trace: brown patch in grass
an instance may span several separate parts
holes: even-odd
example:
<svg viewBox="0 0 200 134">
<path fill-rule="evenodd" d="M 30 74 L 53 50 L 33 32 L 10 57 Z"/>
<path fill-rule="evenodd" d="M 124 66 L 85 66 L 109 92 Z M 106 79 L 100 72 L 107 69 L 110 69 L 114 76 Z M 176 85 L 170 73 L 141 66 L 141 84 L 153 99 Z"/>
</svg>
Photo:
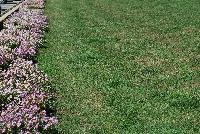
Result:
<svg viewBox="0 0 200 134">
<path fill-rule="evenodd" d="M 143 37 L 151 40 L 155 42 L 155 43 L 168 44 L 172 44 L 179 43 L 181 40 L 179 36 L 179 34 L 173 33 L 164 34 L 148 31 L 150 32 L 146 32 L 142 33 L 142 35 Z"/>
<path fill-rule="evenodd" d="M 166 63 L 166 60 L 155 57 L 154 58 L 146 56 L 142 56 L 144 57 L 136 57 L 134 60 L 134 61 L 143 66 L 145 66 L 150 67 L 150 66 L 154 67 L 161 66 L 161 65 Z"/>
<path fill-rule="evenodd" d="M 195 66 L 197 67 L 192 67 L 190 68 L 194 71 L 200 71 L 200 66 Z"/>
<path fill-rule="evenodd" d="M 95 109 L 101 109 L 103 106 L 103 98 L 101 94 L 96 92 L 95 90 L 95 92 L 93 91 L 88 95 L 87 99 L 86 99 L 84 104 L 94 108 Z"/>
</svg>

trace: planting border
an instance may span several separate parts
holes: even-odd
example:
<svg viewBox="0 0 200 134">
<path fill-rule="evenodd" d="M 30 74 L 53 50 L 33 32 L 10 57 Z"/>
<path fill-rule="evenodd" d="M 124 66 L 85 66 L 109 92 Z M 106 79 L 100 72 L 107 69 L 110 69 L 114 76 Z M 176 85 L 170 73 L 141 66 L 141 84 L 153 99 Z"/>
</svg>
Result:
<svg viewBox="0 0 200 134">
<path fill-rule="evenodd" d="M 44 15 L 44 0 L 26 0 L 12 9 L 15 12 L 18 8 L 18 12 L 13 13 L 10 17 L 6 18 L 3 21 L 5 26 L 3 30 L 0 31 L 0 45 L 2 45 L 0 48 L 0 78 L 1 76 L 0 83 L 1 84 L 0 89 L 1 90 L 0 95 L 2 98 L 0 102 L 1 105 L 0 110 L 0 133 L 14 133 L 23 134 L 34 133 L 43 133 L 48 132 L 52 129 L 54 125 L 58 124 L 58 118 L 54 115 L 54 111 L 51 104 L 54 94 L 50 92 L 50 84 L 47 76 L 44 72 L 37 68 L 37 64 L 33 62 L 33 57 L 36 56 L 37 52 L 39 48 L 42 44 L 45 31 L 48 26 L 48 21 L 47 16 Z"/>
</svg>

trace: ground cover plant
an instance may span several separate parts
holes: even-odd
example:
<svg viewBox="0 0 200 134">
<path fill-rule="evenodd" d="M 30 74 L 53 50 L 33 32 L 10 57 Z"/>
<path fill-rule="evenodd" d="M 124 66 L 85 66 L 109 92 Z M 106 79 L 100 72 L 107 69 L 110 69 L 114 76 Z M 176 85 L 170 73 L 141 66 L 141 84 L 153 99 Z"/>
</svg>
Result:
<svg viewBox="0 0 200 134">
<path fill-rule="evenodd" d="M 50 21 L 49 31 L 46 37 L 48 47 L 42 50 L 39 57 L 39 67 L 47 73 L 58 92 L 58 111 L 61 118 L 58 130 L 64 133 L 80 133 L 131 134 L 189 134 L 187 133 L 196 134 L 200 133 L 200 88 L 199 81 L 200 75 L 199 64 L 200 48 L 199 44 L 200 40 L 200 0 L 92 0 L 48 0 L 46 4 L 46 13 Z"/>
<path fill-rule="evenodd" d="M 34 3 L 30 0 L 26 0 L 20 8 L 19 11 L 12 14 L 9 18 L 5 20 L 4 24 L 4 29 L 0 31 L 0 133 L 16 133 L 20 134 L 41 133 L 45 133 L 51 129 L 54 125 L 58 123 L 58 119 L 50 111 L 50 104 L 53 97 L 54 97 L 50 90 L 50 86 L 47 75 L 38 68 L 35 62 L 35 58 L 38 53 L 38 48 L 43 44 L 43 40 L 44 32 L 47 28 L 47 18 L 44 14 L 43 8 L 44 6 L 44 0 L 35 0 Z"/>
</svg>

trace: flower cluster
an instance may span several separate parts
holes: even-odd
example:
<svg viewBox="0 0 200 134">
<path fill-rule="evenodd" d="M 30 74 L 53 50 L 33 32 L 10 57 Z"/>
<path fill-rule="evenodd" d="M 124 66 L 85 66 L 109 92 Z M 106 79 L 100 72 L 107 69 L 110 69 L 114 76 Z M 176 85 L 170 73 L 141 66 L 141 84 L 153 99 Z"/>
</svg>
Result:
<svg viewBox="0 0 200 134">
<path fill-rule="evenodd" d="M 5 46 L 0 46 L 0 67 L 4 65 L 9 64 L 7 63 L 13 59 L 13 55 L 12 51 L 9 47 Z"/>
<path fill-rule="evenodd" d="M 39 44 L 42 44 L 42 38 L 43 36 L 42 31 L 37 28 L 32 28 L 29 30 L 13 28 L 9 28 L 2 30 L 0 33 L 0 45 L 2 46 L 6 46 L 12 49 L 13 49 L 15 55 L 19 56 L 20 57 L 30 57 L 36 55 L 37 51 L 37 48 Z"/>
<path fill-rule="evenodd" d="M 15 27 L 17 27 L 19 29 L 29 29 L 34 28 L 45 29 L 47 25 L 47 17 L 43 15 L 43 9 L 22 9 L 18 12 L 14 13 L 11 17 L 7 19 L 5 23 L 6 23 L 6 27 L 10 28 Z"/>
<path fill-rule="evenodd" d="M 5 22 L 5 29 L 0 31 L 0 133 L 16 133 L 20 134 L 39 133 L 48 129 L 58 123 L 58 119 L 50 113 L 49 113 L 48 109 L 51 97 L 52 97 L 51 93 L 47 93 L 46 88 L 48 88 L 49 84 L 47 76 L 43 72 L 39 70 L 37 66 L 31 59 L 37 54 L 39 46 L 43 44 L 43 36 L 44 32 L 47 27 L 47 19 L 44 15 L 43 10 L 44 4 L 44 0 L 25 0 L 22 6 L 19 11 L 10 16 Z"/>
<path fill-rule="evenodd" d="M 48 80 L 47 75 L 46 75 L 36 67 L 36 65 L 31 61 L 27 61 L 24 59 L 19 58 L 15 60 L 14 61 L 6 70 L 5 70 L 0 73 L 4 76 L 2 76 L 2 81 L 0 89 L 0 94 L 8 96 L 9 95 L 15 95 L 15 97 L 20 95 L 21 93 L 38 91 L 46 85 L 48 84 Z"/>
<path fill-rule="evenodd" d="M 30 8 L 28 9 L 32 8 L 30 9 L 36 9 L 34 8 L 40 9 L 44 8 L 44 0 L 30 0 L 23 3 L 23 8 Z"/>
<path fill-rule="evenodd" d="M 47 113 L 44 109 L 43 111 L 43 106 L 46 102 L 48 97 L 45 93 L 36 92 L 29 94 L 27 93 L 21 94 L 20 99 L 21 97 L 21 99 L 13 101 L 5 106 L 8 108 L 2 112 L 0 118 L 0 122 L 2 122 L 1 126 L 3 126 L 2 132 L 11 131 L 15 129 L 19 129 L 19 133 L 40 133 L 36 130 L 43 128 L 44 130 L 48 129 L 51 125 L 58 123 L 57 119 L 55 117 L 51 117 L 45 116 L 48 114 Z M 18 128 L 22 127 L 21 128 L 21 129 Z"/>
</svg>

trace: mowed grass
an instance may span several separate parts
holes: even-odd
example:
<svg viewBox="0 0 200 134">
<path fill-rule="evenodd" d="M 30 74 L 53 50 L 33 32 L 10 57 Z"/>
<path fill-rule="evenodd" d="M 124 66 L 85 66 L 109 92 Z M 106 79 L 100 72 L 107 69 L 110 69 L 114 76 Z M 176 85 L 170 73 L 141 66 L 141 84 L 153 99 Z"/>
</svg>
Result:
<svg viewBox="0 0 200 134">
<path fill-rule="evenodd" d="M 48 74 L 57 93 L 57 113 L 60 119 L 60 124 L 56 127 L 60 133 L 69 134 L 139 134 L 200 134 L 200 14 L 200 0 L 91 0 L 48 0 L 46 3 L 46 14 L 50 20 L 49 31 L 46 35 L 47 44 L 47 48 L 40 50 L 40 56 L 38 57 L 39 67 Z"/>
</svg>

